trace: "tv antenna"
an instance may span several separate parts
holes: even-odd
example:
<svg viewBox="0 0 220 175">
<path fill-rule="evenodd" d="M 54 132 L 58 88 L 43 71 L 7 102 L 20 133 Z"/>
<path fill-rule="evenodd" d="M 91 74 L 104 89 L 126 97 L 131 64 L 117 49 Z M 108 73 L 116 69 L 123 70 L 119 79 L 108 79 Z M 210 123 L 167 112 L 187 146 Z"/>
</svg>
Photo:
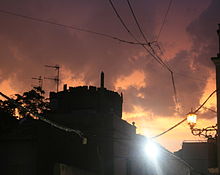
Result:
<svg viewBox="0 0 220 175">
<path fill-rule="evenodd" d="M 57 70 L 57 74 L 54 78 L 50 77 L 44 77 L 44 79 L 52 80 L 55 81 L 56 85 L 56 89 L 58 93 L 59 90 L 59 87 L 60 77 L 59 73 L 60 75 L 60 69 L 59 71 L 60 67 L 59 65 L 50 66 L 52 65 L 45 65 L 45 67 L 55 69 L 56 72 Z"/>
<path fill-rule="evenodd" d="M 38 85 L 42 90 L 43 86 L 43 80 L 41 76 L 37 77 L 33 77 L 32 79 L 34 80 L 38 80 Z"/>
</svg>

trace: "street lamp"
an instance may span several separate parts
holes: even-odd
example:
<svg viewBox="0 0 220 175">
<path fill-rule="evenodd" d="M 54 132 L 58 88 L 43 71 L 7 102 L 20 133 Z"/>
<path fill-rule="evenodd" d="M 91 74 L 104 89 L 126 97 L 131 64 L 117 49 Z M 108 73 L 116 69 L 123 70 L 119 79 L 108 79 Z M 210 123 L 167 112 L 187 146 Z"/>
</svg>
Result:
<svg viewBox="0 0 220 175">
<path fill-rule="evenodd" d="M 211 126 L 204 128 L 195 128 L 195 127 L 197 120 L 197 115 L 195 113 L 191 112 L 187 114 L 187 121 L 190 127 L 191 131 L 192 134 L 196 136 L 202 136 L 209 139 L 216 139 L 217 135 L 217 123 L 215 126 Z"/>
<path fill-rule="evenodd" d="M 191 112 L 187 114 L 187 121 L 191 129 L 193 129 L 196 124 L 197 119 L 197 115 L 195 113 Z"/>
</svg>

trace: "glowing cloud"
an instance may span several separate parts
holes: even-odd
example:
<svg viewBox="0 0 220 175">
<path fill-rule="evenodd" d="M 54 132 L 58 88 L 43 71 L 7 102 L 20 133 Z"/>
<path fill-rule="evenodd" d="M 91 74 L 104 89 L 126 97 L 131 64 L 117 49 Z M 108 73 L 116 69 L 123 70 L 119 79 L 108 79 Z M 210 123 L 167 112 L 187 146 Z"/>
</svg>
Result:
<svg viewBox="0 0 220 175">
<path fill-rule="evenodd" d="M 144 72 L 137 70 L 136 70 L 131 73 L 131 74 L 127 76 L 123 76 L 117 79 L 115 83 L 115 85 L 114 85 L 116 90 L 121 89 L 125 90 L 130 87 L 132 86 L 138 89 L 143 88 L 141 87 L 146 87 L 146 82 L 145 82 L 146 80 Z"/>
</svg>

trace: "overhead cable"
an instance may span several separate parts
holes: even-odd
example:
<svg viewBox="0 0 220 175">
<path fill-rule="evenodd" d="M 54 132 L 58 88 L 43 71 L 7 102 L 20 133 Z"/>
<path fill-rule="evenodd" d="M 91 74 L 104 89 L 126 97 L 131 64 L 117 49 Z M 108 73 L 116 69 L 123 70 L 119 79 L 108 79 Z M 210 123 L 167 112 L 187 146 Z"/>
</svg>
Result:
<svg viewBox="0 0 220 175">
<path fill-rule="evenodd" d="M 151 138 L 153 139 L 157 138 L 165 134 L 178 126 L 187 120 L 187 117 L 185 117 L 185 118 L 170 128 L 159 134 Z M 214 91 L 213 91 L 201 105 L 194 111 L 193 112 L 193 113 L 197 113 L 207 102 L 212 96 L 214 94 L 218 91 L 216 90 Z"/>
<path fill-rule="evenodd" d="M 203 108 L 210 111 L 214 113 L 216 113 L 218 112 L 214 110 L 206 107 L 204 105 Z"/>
<path fill-rule="evenodd" d="M 143 47 L 156 61 L 163 66 L 167 68 L 166 64 L 163 62 L 164 61 L 153 54 L 155 53 L 153 53 L 146 47 L 144 46 L 146 45 L 141 45 L 140 42 L 129 29 L 125 23 L 122 18 L 119 14 L 112 1 L 113 0 L 109 0 L 109 2 L 115 14 L 125 29 L 133 39 Z"/>
<path fill-rule="evenodd" d="M 157 36 L 156 41 L 157 42 L 159 38 L 165 24 L 166 20 L 167 17 L 172 4 L 173 0 L 170 0 L 168 6 L 168 8 L 167 9 L 164 17 L 159 31 Z"/>
<path fill-rule="evenodd" d="M 141 28 L 137 18 L 130 2 L 130 0 L 127 0 L 128 5 L 133 17 L 138 28 L 146 43 L 149 43 L 149 45 L 148 45 L 156 56 L 158 58 L 161 60 L 162 60 L 156 53 L 153 48 L 151 44 L 153 42 L 149 42 L 142 29 Z M 176 89 L 174 76 L 174 72 L 165 64 L 164 66 L 166 67 L 171 74 L 171 80 L 173 85 L 174 97 L 175 103 L 178 104 L 177 92 Z M 166 19 L 170 9 L 172 2 L 172 0 L 170 0 L 169 3 L 167 10 L 165 14 L 165 16 L 159 32 L 158 37 L 159 39 L 159 36 L 165 23 Z M 159 44 L 158 43 L 158 48 L 160 48 Z M 175 71 L 175 74 L 179 74 L 181 73 L 176 73 Z M 158 41 L 153 41 L 156 42 Z M 184 76 L 183 74 L 182 76 Z"/>
<path fill-rule="evenodd" d="M 207 102 L 212 96 L 214 94 L 217 92 L 217 89 L 213 91 L 201 105 L 193 112 L 196 113 L 197 113 Z"/>
<path fill-rule="evenodd" d="M 149 47 L 150 45 L 150 44 L 144 33 L 141 28 L 139 23 L 137 19 L 133 9 L 129 0 L 127 0 L 128 5 L 133 17 L 135 21 L 137 26 L 138 26 L 138 28 L 146 43 L 149 43 Z"/>
<path fill-rule="evenodd" d="M 168 70 L 171 74 L 171 79 L 174 92 L 174 97 L 176 106 L 178 104 L 177 97 L 175 82 L 173 72 L 169 67 L 154 51 L 154 50 L 150 44 L 148 46 L 151 48 L 152 52 L 144 45 L 141 46 L 156 60 L 156 61 Z M 126 25 L 122 18 L 119 14 L 112 1 L 113 0 L 109 0 L 109 2 L 114 12 L 121 23 L 126 30 L 130 35 L 136 42 L 140 43 L 140 42 L 129 29 Z M 138 27 L 141 31 L 141 33 L 143 33 L 141 29 L 136 17 L 133 10 L 131 5 L 129 1 L 127 1 L 130 9 L 135 20 Z M 145 39 L 146 38 L 144 34 L 143 34 Z"/>
<path fill-rule="evenodd" d="M 162 60 L 156 53 L 151 45 L 147 39 L 142 29 L 141 28 L 136 16 L 134 11 L 129 0 L 127 0 L 128 5 L 133 17 L 138 28 L 140 32 L 146 43 L 149 43 L 149 45 L 148 45 L 151 49 L 155 56 L 163 63 L 166 68 L 171 74 L 171 78 L 174 94 L 174 98 L 176 105 L 178 104 L 177 93 L 176 89 L 174 76 L 173 72 Z"/>
<path fill-rule="evenodd" d="M 170 71 L 171 74 L 172 84 L 174 92 L 174 97 L 176 105 L 178 104 L 177 93 L 176 89 L 174 76 L 173 71 Z"/>
<path fill-rule="evenodd" d="M 130 31 L 126 25 L 121 17 L 117 11 L 112 1 L 113 0 L 109 0 L 109 2 L 111 5 L 111 6 L 113 9 L 117 17 L 120 21 L 123 26 L 126 30 L 132 37 L 133 39 L 137 40 L 133 34 L 131 31 L 130 33 Z"/>
<path fill-rule="evenodd" d="M 126 44 L 141 45 L 148 45 L 148 43 L 139 43 L 125 40 L 108 34 L 102 33 L 101 33 L 94 31 L 82 28 L 64 24 L 51 21 L 43 19 L 33 17 L 12 12 L 3 10 L 0 9 L 0 13 L 7 14 L 13 16 L 24 18 L 30 20 L 39 22 L 49 24 L 58 26 L 66 28 L 73 30 L 76 30 L 82 32 L 90 33 L 96 35 L 102 36 L 103 37 L 108 38 L 119 41 L 119 42 L 128 43 Z"/>
<path fill-rule="evenodd" d="M 178 126 L 187 120 L 187 118 L 185 118 L 170 128 L 159 134 L 151 138 L 153 139 L 157 138 L 165 134 Z"/>
</svg>

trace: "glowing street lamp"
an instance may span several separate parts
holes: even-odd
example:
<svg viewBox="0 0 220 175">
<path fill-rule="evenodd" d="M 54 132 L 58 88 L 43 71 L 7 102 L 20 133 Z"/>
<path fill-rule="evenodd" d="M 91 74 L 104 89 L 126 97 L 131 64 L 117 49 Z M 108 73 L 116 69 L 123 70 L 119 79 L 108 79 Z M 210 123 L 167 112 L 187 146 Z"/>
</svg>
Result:
<svg viewBox="0 0 220 175">
<path fill-rule="evenodd" d="M 191 112 L 187 114 L 187 121 L 191 129 L 192 128 L 196 125 L 197 118 L 197 115 L 195 113 Z"/>
<path fill-rule="evenodd" d="M 197 115 L 195 113 L 191 112 L 187 114 L 187 121 L 190 127 L 192 134 L 196 136 L 202 136 L 209 139 L 211 138 L 216 139 L 217 137 L 217 125 L 213 126 L 211 126 L 204 128 L 195 128 L 195 127 L 197 120 Z"/>
</svg>

